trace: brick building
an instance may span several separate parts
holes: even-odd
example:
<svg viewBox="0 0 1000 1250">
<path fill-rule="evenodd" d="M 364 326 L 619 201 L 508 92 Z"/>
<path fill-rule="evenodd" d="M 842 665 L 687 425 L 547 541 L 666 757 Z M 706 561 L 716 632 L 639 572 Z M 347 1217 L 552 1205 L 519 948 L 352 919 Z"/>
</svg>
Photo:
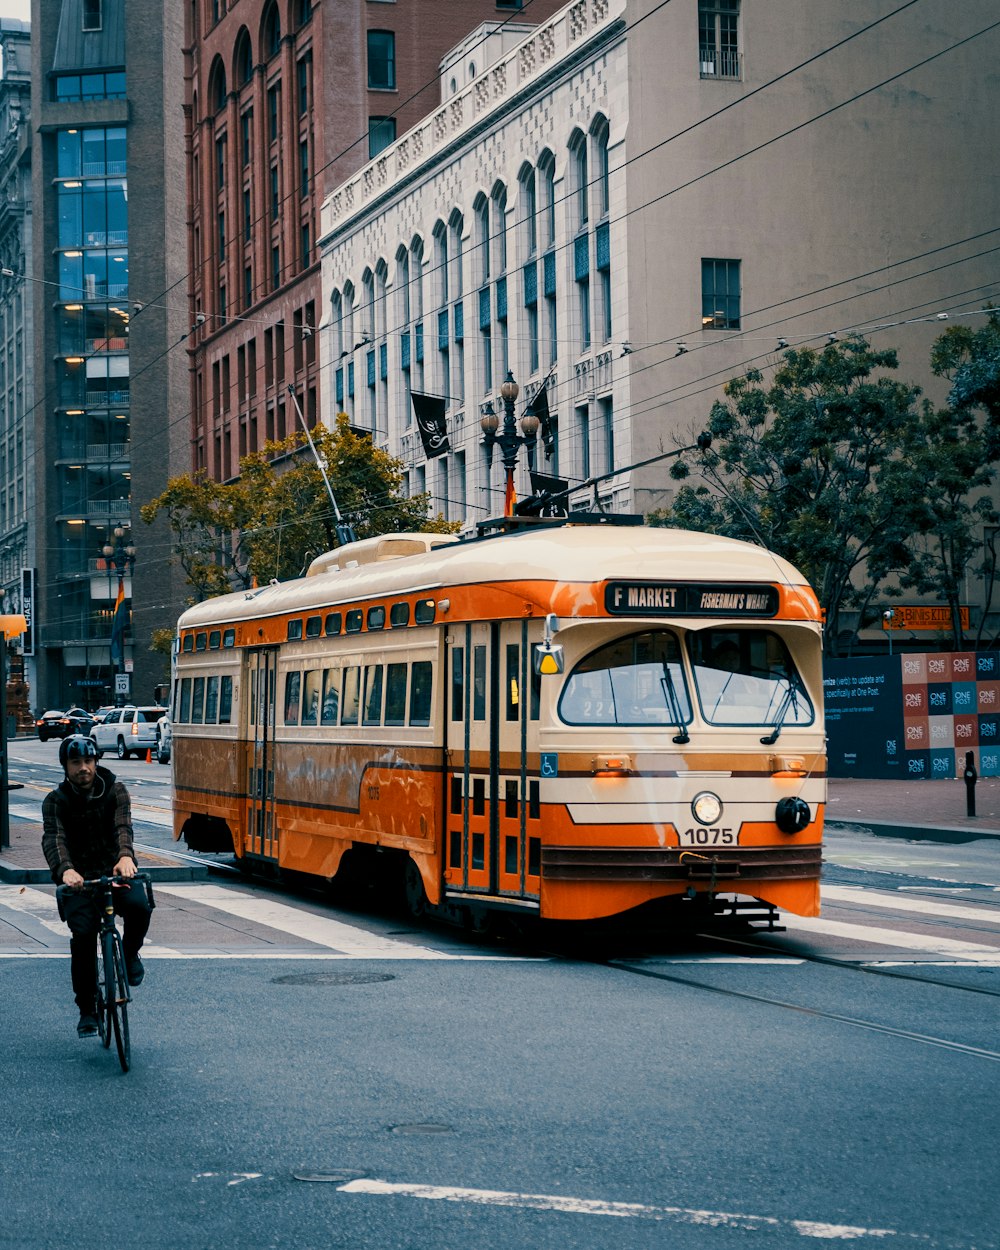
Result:
<svg viewBox="0 0 1000 1250">
<path fill-rule="evenodd" d="M 319 207 L 327 193 L 435 107 L 438 101 L 440 61 L 462 35 L 486 20 L 502 25 L 518 17 L 521 1 L 467 0 L 400 0 L 394 3 L 293 0 L 194 0 L 187 7 L 187 146 L 192 318 L 191 393 L 193 466 L 222 481 L 236 476 L 241 456 L 296 429 L 297 418 L 287 390 L 291 384 L 310 425 L 320 416 L 317 338 L 320 308 Z M 551 0 L 533 0 L 530 20 L 541 21 L 559 6 Z"/>
</svg>

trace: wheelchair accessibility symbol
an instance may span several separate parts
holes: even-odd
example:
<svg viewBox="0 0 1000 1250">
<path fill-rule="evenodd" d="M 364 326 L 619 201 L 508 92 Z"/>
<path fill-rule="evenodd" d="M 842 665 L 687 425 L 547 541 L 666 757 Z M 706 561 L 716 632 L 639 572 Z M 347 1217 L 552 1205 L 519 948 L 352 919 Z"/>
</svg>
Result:
<svg viewBox="0 0 1000 1250">
<path fill-rule="evenodd" d="M 558 753 L 542 752 L 540 759 L 540 773 L 542 777 L 556 777 L 558 774 Z"/>
</svg>

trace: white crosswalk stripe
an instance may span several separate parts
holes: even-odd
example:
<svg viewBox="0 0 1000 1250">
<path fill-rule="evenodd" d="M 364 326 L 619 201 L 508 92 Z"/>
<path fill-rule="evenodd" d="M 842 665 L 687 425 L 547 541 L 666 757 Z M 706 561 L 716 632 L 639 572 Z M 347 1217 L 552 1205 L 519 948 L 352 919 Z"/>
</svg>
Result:
<svg viewBox="0 0 1000 1250">
<path fill-rule="evenodd" d="M 156 943 L 156 924 L 143 950 L 144 957 L 170 959 L 254 959 L 517 960 L 523 956 L 468 951 L 448 940 L 439 948 L 416 941 L 402 940 L 303 907 L 237 888 L 209 883 L 156 883 L 155 890 L 165 904 L 190 909 L 193 931 L 200 916 L 208 926 L 218 926 L 220 917 L 233 917 L 271 933 L 273 937 L 250 937 L 223 923 L 223 941 L 216 935 L 200 946 Z M 869 963 L 871 946 L 907 953 L 910 962 L 965 964 L 982 967 L 1000 967 L 1000 913 L 960 901 L 927 901 L 893 892 L 830 885 L 822 889 L 826 914 L 820 917 L 781 916 L 789 938 L 828 937 L 850 944 L 837 955 L 851 959 L 850 948 L 859 945 Z M 53 891 L 0 883 L 0 932 L 5 919 L 21 940 L 0 945 L 0 958 L 67 957 L 69 932 L 59 918 Z M 922 918 L 932 925 L 946 919 L 982 930 L 984 924 L 996 926 L 979 941 L 963 940 L 942 932 L 918 931 Z M 881 914 L 867 923 L 861 914 L 868 909 L 900 913 L 898 929 Z M 675 956 L 673 962 L 719 961 L 727 956 Z M 828 913 L 838 907 L 849 909 L 850 919 L 833 919 Z M 772 962 L 788 965 L 789 957 L 782 956 Z M 748 962 L 746 955 L 733 958 L 733 962 Z"/>
</svg>

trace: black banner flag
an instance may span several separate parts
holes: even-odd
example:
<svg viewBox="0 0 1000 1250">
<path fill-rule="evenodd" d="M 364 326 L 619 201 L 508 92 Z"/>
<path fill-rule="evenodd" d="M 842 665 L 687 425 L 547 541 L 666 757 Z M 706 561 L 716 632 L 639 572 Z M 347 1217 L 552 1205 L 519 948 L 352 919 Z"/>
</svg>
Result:
<svg viewBox="0 0 1000 1250">
<path fill-rule="evenodd" d="M 445 420 L 446 400 L 442 398 L 411 391 L 411 399 L 426 458 L 430 459 L 447 453 L 450 449 Z"/>
</svg>

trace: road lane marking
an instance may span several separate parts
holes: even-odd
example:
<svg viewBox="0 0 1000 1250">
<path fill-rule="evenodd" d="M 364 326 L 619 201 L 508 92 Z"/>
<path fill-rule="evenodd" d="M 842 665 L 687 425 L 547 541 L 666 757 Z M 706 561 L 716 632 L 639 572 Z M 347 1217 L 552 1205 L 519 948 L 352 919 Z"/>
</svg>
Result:
<svg viewBox="0 0 1000 1250">
<path fill-rule="evenodd" d="M 744 1231 L 777 1230 L 792 1231 L 803 1237 L 834 1240 L 855 1241 L 867 1238 L 901 1238 L 923 1242 L 930 1241 L 926 1235 L 900 1232 L 896 1230 L 773 1217 L 761 1215 L 579 1198 L 562 1195 L 540 1194 L 392 1182 L 374 1178 L 360 1178 L 335 1186 L 338 1193 L 405 1197 L 426 1200 L 547 1211 L 580 1215 L 667 1221 L 691 1225 L 738 1229 Z"/>
<path fill-rule="evenodd" d="M 1000 933 L 1000 910 L 994 908 L 989 910 L 956 904 L 947 904 L 915 899 L 889 892 L 842 886 L 821 886 L 821 896 L 824 901 L 855 903 L 862 906 L 875 908 L 881 907 L 926 915 L 968 920 L 979 920 L 994 924 Z"/>
</svg>

